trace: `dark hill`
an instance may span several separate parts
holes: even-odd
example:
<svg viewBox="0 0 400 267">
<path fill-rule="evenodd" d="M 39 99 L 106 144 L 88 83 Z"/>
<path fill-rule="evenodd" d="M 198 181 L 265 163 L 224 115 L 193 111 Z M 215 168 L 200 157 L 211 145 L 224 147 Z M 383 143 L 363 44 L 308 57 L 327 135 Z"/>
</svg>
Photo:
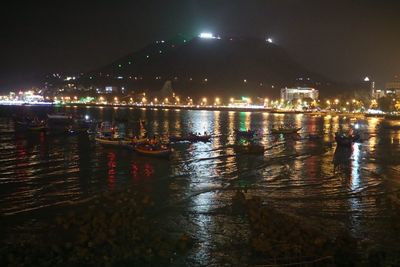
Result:
<svg viewBox="0 0 400 267">
<path fill-rule="evenodd" d="M 196 37 L 190 40 L 181 36 L 168 41 L 158 41 L 146 47 L 139 51 L 122 58 L 107 66 L 86 74 L 81 78 L 81 82 L 101 86 L 111 85 L 124 86 L 129 90 L 140 91 L 146 90 L 151 91 L 159 91 L 166 80 L 171 80 L 174 90 L 181 94 L 197 96 L 208 95 L 255 95 L 262 96 L 279 94 L 279 89 L 283 86 L 299 85 L 300 78 L 302 84 L 306 81 L 308 85 L 315 86 L 326 84 L 326 79 L 307 70 L 290 58 L 283 48 L 260 39 L 241 38 L 204 39 Z"/>
</svg>

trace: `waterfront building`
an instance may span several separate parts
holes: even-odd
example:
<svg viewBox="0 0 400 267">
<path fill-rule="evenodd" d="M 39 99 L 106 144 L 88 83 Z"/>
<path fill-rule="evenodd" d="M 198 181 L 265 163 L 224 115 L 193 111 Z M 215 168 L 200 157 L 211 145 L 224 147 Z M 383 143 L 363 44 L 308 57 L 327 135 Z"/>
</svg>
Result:
<svg viewBox="0 0 400 267">
<path fill-rule="evenodd" d="M 286 87 L 281 89 L 281 98 L 285 101 L 291 101 L 295 99 L 297 99 L 310 98 L 314 100 L 318 100 L 319 95 L 319 91 L 317 89 L 309 87 L 304 87 L 288 88 Z"/>
<path fill-rule="evenodd" d="M 400 80 L 395 81 L 387 82 L 385 85 L 385 94 L 389 96 L 400 96 Z"/>
</svg>

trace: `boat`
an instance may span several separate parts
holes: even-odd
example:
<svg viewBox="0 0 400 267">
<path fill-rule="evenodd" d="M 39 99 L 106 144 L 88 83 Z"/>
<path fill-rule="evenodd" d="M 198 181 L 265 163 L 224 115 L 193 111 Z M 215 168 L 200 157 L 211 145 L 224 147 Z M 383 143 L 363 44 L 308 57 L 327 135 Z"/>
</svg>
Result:
<svg viewBox="0 0 400 267">
<path fill-rule="evenodd" d="M 115 137 L 96 136 L 94 140 L 100 144 L 104 145 L 123 146 L 130 146 L 132 143 L 132 139 Z"/>
<path fill-rule="evenodd" d="M 54 113 L 52 114 L 47 114 L 48 119 L 53 120 L 71 120 L 72 118 L 72 116 L 68 114 L 64 113 Z"/>
<path fill-rule="evenodd" d="M 248 138 L 253 138 L 255 134 L 255 131 L 253 130 L 248 130 L 244 131 L 240 130 L 235 130 L 235 133 L 237 137 Z"/>
<path fill-rule="evenodd" d="M 271 131 L 272 134 L 292 134 L 296 133 L 301 130 L 301 127 L 297 128 L 285 127 L 280 127 L 276 128 L 272 128 Z"/>
<path fill-rule="evenodd" d="M 44 120 L 40 121 L 37 118 L 33 119 L 26 118 L 23 120 L 17 120 L 16 122 L 16 126 L 27 130 L 34 131 L 42 131 L 47 130 L 48 127 L 47 126 Z"/>
<path fill-rule="evenodd" d="M 135 151 L 139 154 L 147 156 L 157 157 L 161 157 L 165 158 L 169 157 L 172 151 L 172 149 L 165 145 L 156 145 L 144 144 L 140 144 L 135 147 Z"/>
<path fill-rule="evenodd" d="M 341 133 L 335 133 L 335 141 L 336 141 L 338 146 L 351 146 L 352 144 L 360 139 L 360 136 L 357 134 L 352 134 L 348 135 Z"/>
<path fill-rule="evenodd" d="M 206 142 L 210 141 L 211 137 L 211 135 L 203 134 L 205 135 L 200 135 L 192 133 L 191 133 L 187 136 L 170 136 L 169 139 L 170 142 L 182 142 L 186 141 L 191 142 Z"/>
<path fill-rule="evenodd" d="M 42 124 L 31 125 L 27 126 L 27 129 L 31 131 L 45 131 L 49 128 L 45 125 L 47 124 L 42 123 L 44 124 L 40 123 Z"/>
<path fill-rule="evenodd" d="M 233 147 L 236 153 L 247 154 L 260 155 L 264 154 L 265 149 L 264 146 L 256 144 L 250 144 L 246 145 L 234 145 Z"/>
</svg>

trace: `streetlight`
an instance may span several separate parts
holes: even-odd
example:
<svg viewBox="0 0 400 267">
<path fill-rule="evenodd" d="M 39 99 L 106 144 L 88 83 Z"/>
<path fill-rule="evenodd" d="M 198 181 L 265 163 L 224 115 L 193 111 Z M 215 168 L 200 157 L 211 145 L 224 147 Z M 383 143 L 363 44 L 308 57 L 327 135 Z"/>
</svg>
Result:
<svg viewBox="0 0 400 267">
<path fill-rule="evenodd" d="M 219 105 L 220 103 L 220 99 L 221 98 L 217 97 L 215 99 L 215 105 Z"/>
</svg>

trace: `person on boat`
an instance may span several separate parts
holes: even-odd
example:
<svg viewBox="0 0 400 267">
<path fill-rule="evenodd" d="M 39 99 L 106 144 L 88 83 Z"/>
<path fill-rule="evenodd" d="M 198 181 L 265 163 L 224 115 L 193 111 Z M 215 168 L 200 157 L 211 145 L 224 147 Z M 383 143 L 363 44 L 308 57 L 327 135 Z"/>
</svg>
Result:
<svg viewBox="0 0 400 267">
<path fill-rule="evenodd" d="M 152 145 L 153 146 L 157 144 L 157 141 L 155 136 L 152 137 L 154 138 L 151 138 L 149 142 L 151 146 Z"/>
</svg>

